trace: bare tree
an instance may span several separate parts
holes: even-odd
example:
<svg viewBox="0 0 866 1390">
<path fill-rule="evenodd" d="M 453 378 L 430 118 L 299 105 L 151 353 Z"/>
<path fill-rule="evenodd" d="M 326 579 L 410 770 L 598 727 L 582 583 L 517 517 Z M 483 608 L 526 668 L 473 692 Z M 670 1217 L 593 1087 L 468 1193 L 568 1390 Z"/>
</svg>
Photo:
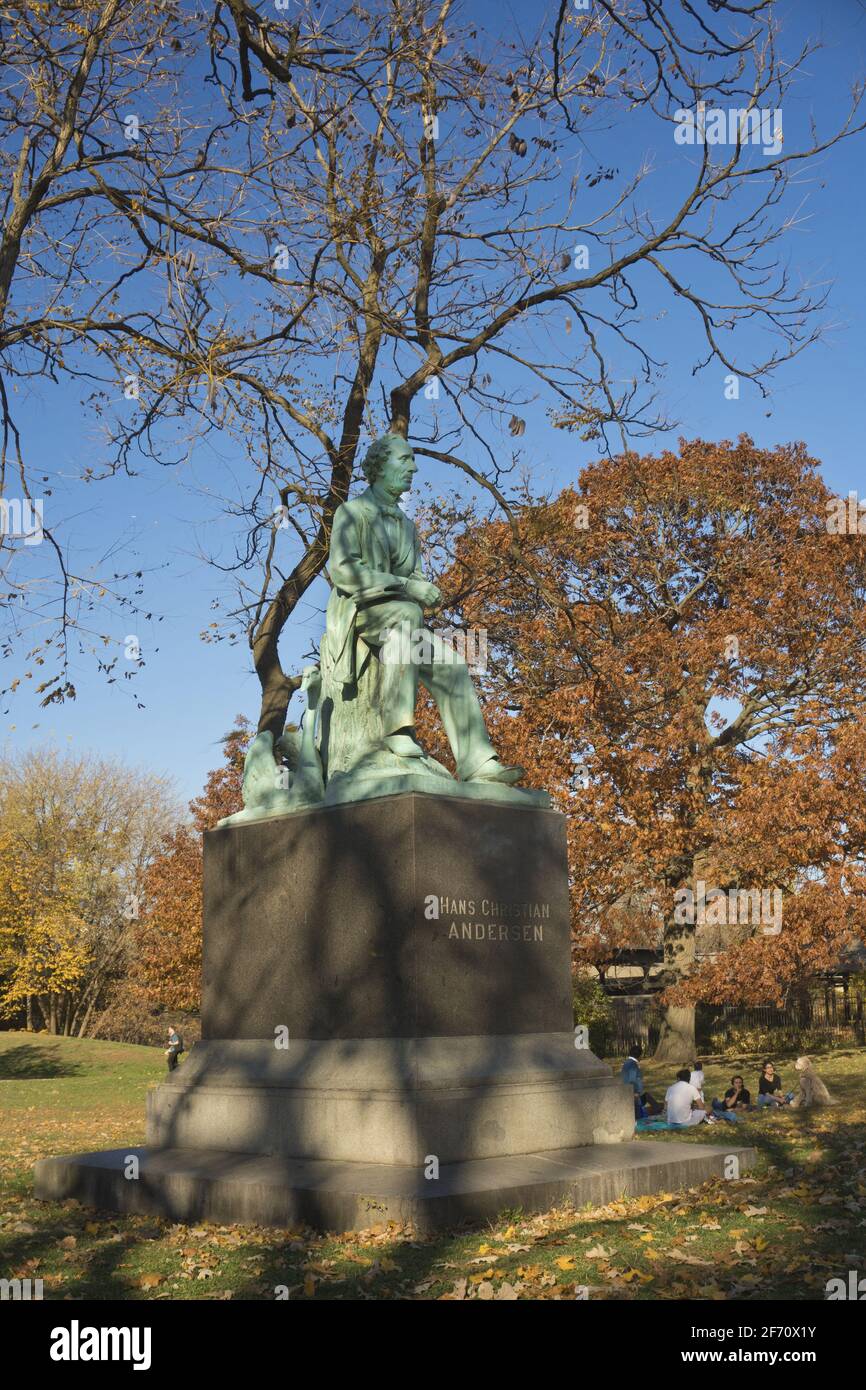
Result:
<svg viewBox="0 0 866 1390">
<path fill-rule="evenodd" d="M 129 188 L 183 172 L 171 166 L 182 144 L 164 112 L 177 105 L 178 75 L 165 60 L 167 54 L 176 62 L 186 30 L 174 6 L 157 2 L 131 4 L 118 0 L 61 0 L 52 6 L 7 8 L 0 15 L 0 57 L 4 66 L 0 102 L 0 166 L 3 176 L 3 219 L 0 256 L 0 489 L 3 498 L 0 561 L 4 656 L 25 645 L 29 677 L 44 667 L 38 691 L 46 704 L 75 696 L 69 668 L 69 642 L 73 636 L 99 651 L 98 662 L 112 680 L 116 659 L 105 653 L 106 638 L 98 616 L 104 605 L 135 612 L 142 575 L 112 574 L 109 565 L 78 570 L 54 521 L 47 478 L 34 477 L 13 411 L 13 393 L 28 390 L 30 382 L 99 372 L 108 344 L 132 337 L 154 318 L 137 307 L 126 322 L 117 306 L 135 298 L 131 287 L 156 258 L 156 249 L 135 237 L 127 211 L 119 215 L 106 191 L 110 181 Z M 119 396 L 124 383 L 115 377 L 112 384 Z M 49 558 L 35 550 L 44 540 Z M 85 482 L 99 470 L 86 468 Z"/>
<path fill-rule="evenodd" d="M 713 362 L 763 387 L 774 368 L 815 339 L 824 292 L 794 283 L 786 267 L 794 211 L 787 187 L 805 162 L 857 130 L 858 91 L 842 128 L 798 151 L 753 144 L 763 113 L 780 111 L 806 54 L 778 56 L 771 6 L 700 0 L 675 8 L 641 0 L 600 0 L 586 12 L 550 5 L 531 34 L 486 35 L 449 0 L 346 3 L 322 19 L 314 3 L 294 5 L 286 17 L 233 0 L 198 16 L 152 0 L 147 5 L 84 6 L 76 50 L 80 67 L 99 30 L 105 34 L 79 85 L 65 83 L 56 59 L 38 154 L 22 157 L 34 206 L 11 257 L 20 299 L 0 345 L 0 369 L 18 352 L 15 370 L 91 374 L 112 443 L 102 471 L 178 462 L 206 437 L 239 441 L 247 459 L 224 502 L 238 529 L 233 558 L 212 557 L 236 583 L 237 598 L 213 638 L 245 634 L 262 688 L 261 729 L 280 730 L 299 678 L 283 669 L 278 646 L 285 626 L 324 567 L 333 513 L 350 491 L 363 438 L 387 428 L 412 436 L 418 452 L 446 463 L 510 515 L 526 405 L 540 399 L 555 423 L 605 447 L 670 423 L 658 402 L 659 336 L 641 306 L 650 287 L 695 311 L 695 369 Z M 681 156 L 681 186 L 660 210 L 647 159 L 622 172 L 592 153 L 610 131 L 636 123 Z M 19 31 L 17 124 L 34 121 L 33 54 L 71 22 L 70 5 L 35 17 Z M 682 114 L 702 104 L 740 113 L 728 144 L 675 145 Z M 737 332 L 749 321 L 766 329 L 766 354 L 744 361 Z M 135 150 L 98 132 L 132 113 L 143 135 Z M 69 99 L 74 130 L 56 173 L 50 159 Z M 126 412 L 111 406 L 124 379 L 137 383 L 137 399 Z"/>
<path fill-rule="evenodd" d="M 655 3 L 600 3 L 584 14 L 556 7 L 530 39 L 515 32 L 497 42 L 460 17 L 450 1 L 348 7 L 325 33 L 309 8 L 281 27 L 241 0 L 231 0 L 232 43 L 220 7 L 212 36 L 217 72 L 237 53 L 244 81 L 224 80 L 227 105 L 252 102 L 248 124 L 255 149 L 248 187 L 269 211 L 268 248 L 281 277 L 256 316 L 263 326 L 218 350 L 220 378 L 248 433 L 253 479 L 246 498 L 233 501 L 249 525 L 236 559 L 240 600 L 233 614 L 244 624 L 263 692 L 260 728 L 279 730 L 298 679 L 282 669 L 277 646 L 286 622 L 324 563 L 333 511 L 348 494 L 362 433 L 387 428 L 407 435 L 414 405 L 413 439 L 418 452 L 454 465 L 509 513 L 507 478 L 516 458 L 509 440 L 523 431 L 520 408 L 534 394 L 546 402 L 557 423 L 598 441 L 649 432 L 667 422 L 656 406 L 654 383 L 662 366 L 638 303 L 648 276 L 694 309 L 700 338 L 694 369 L 713 361 L 763 387 L 774 368 L 815 339 L 824 292 L 792 283 L 783 242 L 793 223 L 784 192 L 801 164 L 857 129 L 858 91 L 843 129 L 801 151 L 756 150 L 747 137 L 762 113 L 779 111 L 806 53 L 780 61 L 769 5 L 695 4 L 678 8 L 676 22 Z M 682 195 L 661 214 L 642 203 L 648 163 L 621 174 L 592 159 L 593 134 L 640 113 L 673 148 L 679 112 L 703 102 L 741 111 L 732 144 L 684 149 Z M 772 339 L 762 360 L 743 360 L 736 348 L 737 329 L 757 321 Z M 301 34 L 333 55 L 320 66 L 294 64 Z M 273 525 L 276 497 L 283 526 Z"/>
</svg>

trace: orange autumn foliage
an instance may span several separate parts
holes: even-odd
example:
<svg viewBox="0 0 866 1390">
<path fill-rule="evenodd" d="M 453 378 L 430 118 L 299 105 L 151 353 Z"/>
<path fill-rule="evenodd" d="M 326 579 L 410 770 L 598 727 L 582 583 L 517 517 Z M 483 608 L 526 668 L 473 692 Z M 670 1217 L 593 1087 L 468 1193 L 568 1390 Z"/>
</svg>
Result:
<svg viewBox="0 0 866 1390">
<path fill-rule="evenodd" d="M 866 936 L 866 537 L 828 532 L 831 495 L 802 444 L 763 450 L 745 436 L 735 443 L 680 442 L 679 451 L 646 458 L 631 454 L 590 463 L 575 486 L 550 499 L 521 498 L 511 523 L 443 502 L 433 509 L 426 540 L 444 597 L 439 623 L 487 631 L 488 668 L 478 679 L 491 732 L 503 757 L 528 768 L 527 784 L 547 788 L 567 816 L 575 955 L 578 962 L 609 960 L 617 945 L 663 929 L 670 1051 L 687 1056 L 695 998 L 748 1002 L 779 1000 L 808 977 L 834 966 L 843 947 Z M 695 963 L 695 926 L 676 919 L 677 894 L 700 881 L 722 890 L 759 888 L 782 893 L 783 931 L 768 936 L 760 923 L 729 933 L 729 944 L 715 960 Z M 441 729 L 422 700 L 424 734 L 442 754 Z"/>
<path fill-rule="evenodd" d="M 180 826 L 165 837 L 162 849 L 147 872 L 144 891 L 145 907 L 140 925 L 133 977 L 148 999 L 170 1008 L 195 1011 L 200 1005 L 202 937 L 202 832 L 215 827 L 218 821 L 242 808 L 241 787 L 245 746 L 249 737 L 249 723 L 239 715 L 234 729 L 223 740 L 224 764 L 209 774 L 203 794 L 190 802 L 191 824 Z"/>
</svg>

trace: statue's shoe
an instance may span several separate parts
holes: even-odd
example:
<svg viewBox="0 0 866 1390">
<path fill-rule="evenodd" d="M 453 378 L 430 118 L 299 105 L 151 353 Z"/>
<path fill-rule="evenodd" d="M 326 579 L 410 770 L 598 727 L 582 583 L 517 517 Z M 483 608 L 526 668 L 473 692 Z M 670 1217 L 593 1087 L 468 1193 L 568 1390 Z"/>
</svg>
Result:
<svg viewBox="0 0 866 1390">
<path fill-rule="evenodd" d="M 497 757 L 489 760 L 474 774 L 467 781 L 473 783 L 494 783 L 510 785 L 517 783 L 525 777 L 525 769 L 517 765 L 506 765 L 500 762 Z"/>
<path fill-rule="evenodd" d="M 383 742 L 385 747 L 396 756 L 404 758 L 420 758 L 424 756 L 424 751 L 418 742 L 411 735 L 395 734 L 384 738 Z"/>
</svg>

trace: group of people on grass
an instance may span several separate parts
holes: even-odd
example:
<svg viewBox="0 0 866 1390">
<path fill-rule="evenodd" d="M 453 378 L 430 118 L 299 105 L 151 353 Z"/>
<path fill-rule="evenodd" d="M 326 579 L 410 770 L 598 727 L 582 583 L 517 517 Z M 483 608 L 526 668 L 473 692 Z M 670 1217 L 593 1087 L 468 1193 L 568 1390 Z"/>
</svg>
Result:
<svg viewBox="0 0 866 1390">
<path fill-rule="evenodd" d="M 795 1066 L 798 1073 L 799 1088 L 797 1092 L 783 1090 L 782 1080 L 772 1061 L 766 1060 L 761 1067 L 754 1104 L 741 1074 L 732 1076 L 730 1085 L 722 1097 L 706 1102 L 704 1094 L 704 1076 L 702 1063 L 698 1060 L 676 1072 L 676 1079 L 666 1091 L 664 1102 L 658 1101 L 645 1090 L 641 1070 L 642 1045 L 636 1041 L 632 1046 L 621 1071 L 621 1080 L 633 1089 L 636 1121 L 656 1120 L 677 1128 L 720 1121 L 736 1123 L 740 1115 L 755 1108 L 801 1108 L 834 1104 L 826 1086 L 817 1074 L 810 1059 L 804 1056 L 797 1059 Z"/>
</svg>

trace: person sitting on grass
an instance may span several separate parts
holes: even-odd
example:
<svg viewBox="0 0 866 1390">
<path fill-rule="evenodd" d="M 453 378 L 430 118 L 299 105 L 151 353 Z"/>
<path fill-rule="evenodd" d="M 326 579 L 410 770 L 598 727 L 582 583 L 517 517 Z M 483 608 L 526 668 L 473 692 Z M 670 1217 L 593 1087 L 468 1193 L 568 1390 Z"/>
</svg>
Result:
<svg viewBox="0 0 866 1390">
<path fill-rule="evenodd" d="M 700 1093 L 701 1099 L 704 1100 L 704 1080 L 703 1063 L 700 1061 L 693 1061 L 690 1073 L 690 1084 L 694 1086 Z"/>
<path fill-rule="evenodd" d="M 714 1114 L 721 1117 L 730 1122 L 737 1122 L 737 1112 L 748 1111 L 751 1107 L 751 1094 L 744 1086 L 743 1077 L 734 1075 L 731 1079 L 731 1085 L 724 1095 L 723 1099 L 712 1099 L 712 1109 Z"/>
<path fill-rule="evenodd" d="M 623 1083 L 632 1087 L 634 1096 L 635 1116 L 636 1120 L 660 1114 L 663 1108 L 644 1088 L 640 1064 L 642 1053 L 642 1046 L 640 1042 L 631 1043 L 629 1055 L 621 1068 L 621 1079 Z"/>
<path fill-rule="evenodd" d="M 830 1106 L 836 1104 L 825 1085 L 816 1072 L 810 1059 L 806 1055 L 797 1059 L 795 1066 L 799 1074 L 799 1092 L 791 1101 L 792 1108 L 804 1108 L 818 1106 Z"/>
<path fill-rule="evenodd" d="M 677 1072 L 677 1080 L 667 1091 L 665 1097 L 667 1123 L 677 1127 L 687 1127 L 709 1120 L 709 1108 L 701 1098 L 700 1093 L 690 1082 L 691 1071 L 686 1067 Z"/>
<path fill-rule="evenodd" d="M 772 1062 L 768 1060 L 764 1062 L 759 1079 L 759 1087 L 757 1101 L 758 1107 L 779 1107 L 790 1104 L 794 1097 L 794 1092 L 782 1093 L 782 1081 Z"/>
</svg>

